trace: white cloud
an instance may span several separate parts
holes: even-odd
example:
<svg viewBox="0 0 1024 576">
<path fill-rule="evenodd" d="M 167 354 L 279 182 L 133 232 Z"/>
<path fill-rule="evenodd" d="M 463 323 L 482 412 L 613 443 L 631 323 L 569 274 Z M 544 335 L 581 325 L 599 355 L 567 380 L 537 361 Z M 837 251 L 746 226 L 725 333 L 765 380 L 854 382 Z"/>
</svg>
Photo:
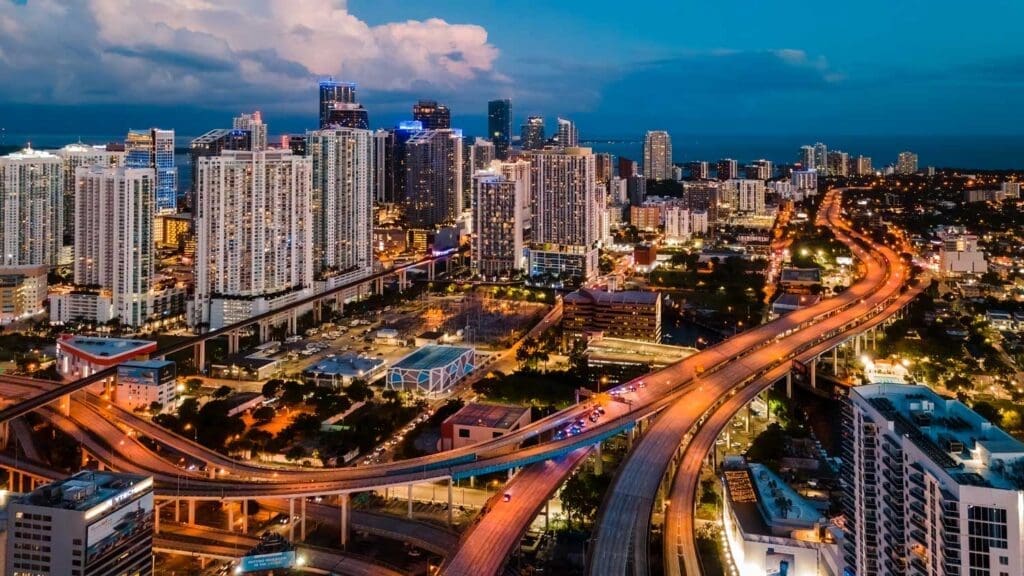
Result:
<svg viewBox="0 0 1024 576">
<path fill-rule="evenodd" d="M 476 81 L 505 81 L 495 69 L 498 50 L 488 42 L 487 30 L 477 25 L 449 23 L 439 19 L 394 22 L 372 27 L 348 11 L 346 2 L 325 0 L 31 0 L 24 4 L 0 1 L 0 96 L 10 100 L 61 103 L 126 101 L 139 102 L 180 102 L 186 98 L 202 104 L 259 105 L 255 98 L 269 98 L 282 105 L 309 95 L 311 81 L 318 76 L 333 75 L 378 91 L 403 91 L 428 87 L 441 92 L 452 92 Z"/>
</svg>

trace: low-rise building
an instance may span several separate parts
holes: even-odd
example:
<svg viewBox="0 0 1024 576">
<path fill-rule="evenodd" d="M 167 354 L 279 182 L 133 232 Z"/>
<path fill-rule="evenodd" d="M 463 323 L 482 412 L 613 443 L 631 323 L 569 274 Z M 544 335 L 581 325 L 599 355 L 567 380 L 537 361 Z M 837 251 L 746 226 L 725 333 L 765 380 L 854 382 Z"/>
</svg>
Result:
<svg viewBox="0 0 1024 576">
<path fill-rule="evenodd" d="M 350 384 L 357 378 L 367 382 L 372 382 L 382 375 L 386 367 L 385 360 L 378 358 L 349 352 L 339 355 L 329 356 L 306 369 L 303 373 L 304 378 L 309 382 L 313 382 L 321 386 L 329 386 L 335 388 L 341 388 Z"/>
<path fill-rule="evenodd" d="M 592 333 L 602 333 L 606 336 L 618 338 L 656 342 L 660 342 L 662 333 L 661 318 L 661 294 L 656 292 L 628 291 L 616 292 L 588 289 L 580 289 L 564 297 L 562 325 L 568 336 L 576 338 Z"/>
<path fill-rule="evenodd" d="M 474 348 L 440 345 L 427 345 L 401 359 L 388 369 L 385 386 L 390 389 L 406 391 L 433 397 L 449 393 L 455 384 L 475 369 L 475 352 Z"/>
<path fill-rule="evenodd" d="M 45 304 L 47 293 L 47 266 L 18 266 L 0 267 L 0 325 L 6 324 L 31 317 L 40 314 L 45 311 Z"/>
<path fill-rule="evenodd" d="M 779 281 L 784 290 L 792 292 L 808 292 L 816 285 L 820 286 L 822 281 L 820 268 L 783 268 L 780 273 Z"/>
<path fill-rule="evenodd" d="M 56 355 L 58 372 L 67 380 L 77 380 L 91 375 L 97 372 L 131 360 L 147 360 L 150 354 L 157 350 L 157 342 L 144 340 L 113 338 L 91 337 L 64 334 L 57 340 Z M 99 393 L 106 392 L 106 384 L 102 381 L 93 385 L 91 389 Z M 107 383 L 113 383 L 112 377 Z"/>
<path fill-rule="evenodd" d="M 772 318 L 776 318 L 797 310 L 803 309 L 813 305 L 820 301 L 820 296 L 811 294 L 800 294 L 784 292 L 778 296 L 772 304 L 771 311 Z"/>
<path fill-rule="evenodd" d="M 176 395 L 176 366 L 173 361 L 159 360 L 148 360 L 146 361 L 129 361 L 118 365 L 114 399 L 115 403 L 129 410 L 138 410 L 147 409 L 156 403 L 165 409 L 171 407 Z"/>
<path fill-rule="evenodd" d="M 985 254 L 979 247 L 976 235 L 947 233 L 940 236 L 942 242 L 939 252 L 939 268 L 942 273 L 951 275 L 968 274 L 984 274 L 987 270 Z"/>
<path fill-rule="evenodd" d="M 500 437 L 517 430 L 529 424 L 531 420 L 531 409 L 527 407 L 511 406 L 492 404 L 470 403 L 448 418 L 441 425 L 440 450 L 449 450 L 463 447 Z"/>
<path fill-rule="evenodd" d="M 658 229 L 661 224 L 662 212 L 661 205 L 650 203 L 642 205 L 631 205 L 629 209 L 630 211 L 630 224 L 640 230 L 653 231 Z"/>
</svg>

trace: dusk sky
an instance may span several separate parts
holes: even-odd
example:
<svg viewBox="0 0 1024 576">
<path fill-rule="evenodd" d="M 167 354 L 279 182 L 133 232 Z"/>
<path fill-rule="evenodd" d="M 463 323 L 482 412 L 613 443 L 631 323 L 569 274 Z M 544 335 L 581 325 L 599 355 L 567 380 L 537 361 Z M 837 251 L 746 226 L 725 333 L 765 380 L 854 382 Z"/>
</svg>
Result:
<svg viewBox="0 0 1024 576">
<path fill-rule="evenodd" d="M 512 97 L 516 125 L 528 114 L 572 116 L 587 136 L 622 136 L 657 128 L 692 134 L 1021 134 L 1024 130 L 1024 43 L 1020 42 L 1024 4 L 1018 0 L 861 0 L 857 2 L 588 0 L 537 1 L 459 0 L 416 2 L 401 0 L 0 0 L 0 124 L 9 133 L 116 133 L 130 126 L 162 125 L 189 136 L 226 123 L 236 111 L 261 109 L 274 132 L 314 127 L 317 77 L 327 75 L 357 82 L 374 126 L 386 126 L 405 116 L 416 97 L 433 97 L 452 106 L 456 123 L 474 134 L 481 131 L 488 98 Z"/>
</svg>

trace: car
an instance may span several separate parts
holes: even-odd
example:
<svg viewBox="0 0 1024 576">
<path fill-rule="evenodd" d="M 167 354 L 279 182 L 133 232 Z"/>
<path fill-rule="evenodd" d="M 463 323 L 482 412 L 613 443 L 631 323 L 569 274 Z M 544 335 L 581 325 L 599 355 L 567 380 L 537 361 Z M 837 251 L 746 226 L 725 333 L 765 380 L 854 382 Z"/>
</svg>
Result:
<svg viewBox="0 0 1024 576">
<path fill-rule="evenodd" d="M 503 496 L 503 501 L 506 502 L 510 502 L 512 497 L 511 493 L 510 492 L 506 492 Z"/>
<path fill-rule="evenodd" d="M 644 381 L 640 381 L 638 384 L 639 388 L 645 388 L 646 384 Z"/>
</svg>

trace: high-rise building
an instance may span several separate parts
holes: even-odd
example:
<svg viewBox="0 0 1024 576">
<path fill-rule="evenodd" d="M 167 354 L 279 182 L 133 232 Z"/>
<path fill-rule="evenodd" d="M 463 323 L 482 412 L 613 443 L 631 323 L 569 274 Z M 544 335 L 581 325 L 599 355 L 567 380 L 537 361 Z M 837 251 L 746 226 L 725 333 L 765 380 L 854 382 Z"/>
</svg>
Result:
<svg viewBox="0 0 1024 576">
<path fill-rule="evenodd" d="M 536 150 L 541 149 L 546 145 L 546 140 L 544 118 L 540 116 L 530 116 L 525 123 L 521 126 L 520 139 L 520 144 L 523 150 Z"/>
<path fill-rule="evenodd" d="M 61 158 L 54 154 L 28 148 L 0 158 L 0 216 L 3 224 L 0 228 L 0 239 L 2 243 L 0 255 L 0 266 L 57 265 L 63 238 L 63 200 L 64 190 Z"/>
<path fill-rule="evenodd" d="M 801 147 L 798 160 L 804 170 L 808 170 L 817 168 L 817 165 L 815 161 L 815 146 L 805 145 Z"/>
<path fill-rule="evenodd" d="M 356 99 L 356 84 L 336 81 L 332 78 L 319 81 L 319 125 L 321 129 L 333 126 L 363 129 L 369 129 L 368 114 L 366 110 Z"/>
<path fill-rule="evenodd" d="M 760 159 L 744 167 L 745 178 L 750 179 L 767 180 L 774 177 L 774 165 L 770 160 Z"/>
<path fill-rule="evenodd" d="M 405 144 L 412 137 L 423 130 L 421 121 L 402 121 L 393 129 L 386 132 L 384 147 L 384 168 L 385 172 L 384 195 L 384 202 L 391 204 L 401 204 L 405 199 L 406 179 L 406 165 Z"/>
<path fill-rule="evenodd" d="M 817 170 L 811 169 L 806 170 L 794 170 L 791 176 L 791 181 L 795 190 L 805 195 L 813 195 L 817 194 L 818 186 L 818 175 Z"/>
<path fill-rule="evenodd" d="M 564 149 L 548 149 L 531 153 L 529 158 L 532 168 L 531 181 L 533 210 L 533 233 L 535 242 L 584 246 L 590 247 L 598 240 L 598 229 L 596 219 L 595 180 L 595 165 L 594 156 L 590 148 L 569 148 Z"/>
<path fill-rule="evenodd" d="M 917 173 L 918 169 L 918 155 L 910 151 L 899 152 L 896 168 L 896 173 L 902 175 L 911 175 Z"/>
<path fill-rule="evenodd" d="M 876 384 L 850 388 L 842 430 L 842 460 L 844 531 L 843 551 L 849 573 L 861 575 L 922 574 L 941 576 L 1010 576 L 1024 573 L 1024 445 L 958 401 L 941 397 L 926 386 L 899 384 Z"/>
<path fill-rule="evenodd" d="M 638 174 L 638 167 L 635 161 L 625 157 L 621 156 L 618 159 L 618 176 L 623 179 L 627 179 L 630 177 Z"/>
<path fill-rule="evenodd" d="M 155 168 L 157 181 L 156 196 L 156 212 L 160 214 L 177 212 L 177 189 L 178 177 L 175 162 L 175 131 L 153 128 L 147 131 L 130 130 L 125 141 L 125 166 L 131 168 Z"/>
<path fill-rule="evenodd" d="M 198 178 L 198 164 L 201 157 L 216 156 L 225 150 L 252 150 L 252 134 L 249 130 L 220 128 L 211 130 L 193 140 L 190 144 L 189 151 L 190 158 L 191 182 L 192 189 L 187 192 L 187 203 L 191 208 L 194 204 L 195 189 Z"/>
<path fill-rule="evenodd" d="M 75 229 L 75 202 L 74 197 L 76 181 L 75 172 L 78 167 L 83 166 L 101 165 L 111 167 L 123 164 L 125 155 L 123 150 L 110 150 L 105 146 L 91 146 L 78 143 L 67 145 L 53 152 L 61 159 L 62 166 L 63 192 L 63 246 L 73 246 Z"/>
<path fill-rule="evenodd" d="M 669 180 L 673 178 L 672 170 L 673 166 L 671 139 L 667 131 L 648 131 L 645 138 L 644 153 L 644 175 L 647 180 Z"/>
<path fill-rule="evenodd" d="M 723 197 L 728 198 L 733 211 L 741 213 L 756 215 L 762 215 L 766 214 L 765 201 L 766 188 L 764 180 L 758 179 L 734 179 L 724 182 L 720 188 Z"/>
<path fill-rule="evenodd" d="M 433 100 L 425 100 L 421 99 L 417 103 L 413 105 L 412 112 L 413 119 L 421 122 L 424 129 L 451 129 L 451 115 L 448 107 Z"/>
<path fill-rule="evenodd" d="M 689 209 L 682 203 L 678 202 L 674 202 L 666 205 L 664 208 L 664 232 L 665 240 L 670 243 L 684 242 L 690 239 L 691 235 L 691 218 Z"/>
<path fill-rule="evenodd" d="M 626 179 L 627 193 L 628 202 L 632 206 L 638 206 L 644 204 L 646 197 L 646 188 L 647 180 L 643 175 L 636 174 Z"/>
<path fill-rule="evenodd" d="M 404 144 L 405 168 L 405 191 L 404 206 L 406 220 L 412 228 L 426 229 L 453 224 L 462 212 L 463 206 L 463 154 L 461 133 L 454 130 L 421 130 L 412 135 Z"/>
<path fill-rule="evenodd" d="M 865 176 L 873 174 L 872 158 L 863 156 L 858 156 L 855 163 L 856 170 L 855 171 L 855 175 L 860 176 Z"/>
<path fill-rule="evenodd" d="M 511 100 L 506 99 L 488 101 L 488 136 L 495 146 L 497 159 L 507 160 L 511 141 L 512 123 Z"/>
<path fill-rule="evenodd" d="M 828 161 L 827 163 L 828 173 L 831 177 L 847 177 L 849 174 L 849 154 L 838 150 L 834 150 L 829 152 L 827 157 Z"/>
<path fill-rule="evenodd" d="M 126 326 L 139 327 L 149 319 L 148 298 L 152 284 L 155 262 L 155 240 L 154 236 L 156 173 L 153 168 L 133 168 L 93 165 L 76 169 L 75 214 L 76 222 L 74 272 L 75 285 L 95 287 L 111 291 L 113 315 Z"/>
<path fill-rule="evenodd" d="M 613 179 L 613 158 L 611 154 L 605 153 L 595 153 L 595 158 L 596 182 L 600 185 L 607 185 Z"/>
<path fill-rule="evenodd" d="M 262 120 L 261 114 L 258 110 L 252 113 L 244 113 L 238 116 L 233 119 L 233 130 L 238 130 L 247 131 L 250 136 L 250 150 L 256 151 L 268 148 L 268 135 L 267 126 Z"/>
<path fill-rule="evenodd" d="M 476 172 L 473 182 L 472 219 L 474 229 L 471 254 L 471 266 L 474 272 L 486 276 L 507 276 L 516 271 L 525 269 L 527 263 L 525 250 L 529 225 L 530 164 L 524 161 L 510 163 L 496 163 L 489 169 Z"/>
<path fill-rule="evenodd" d="M 557 123 L 558 130 L 556 135 L 558 146 L 564 148 L 577 147 L 579 144 L 579 139 L 577 129 L 574 123 L 568 119 L 558 118 Z"/>
<path fill-rule="evenodd" d="M 708 161 L 693 161 L 688 163 L 687 164 L 687 170 L 690 178 L 696 180 L 705 180 L 710 178 L 710 169 Z"/>
<path fill-rule="evenodd" d="M 373 269 L 372 228 L 374 177 L 372 162 L 376 140 L 373 131 L 347 128 L 332 128 L 307 133 L 308 156 L 312 161 L 312 235 L 314 271 L 321 276 L 354 272 L 369 274 Z"/>
<path fill-rule="evenodd" d="M 730 159 L 722 159 L 717 162 L 716 169 L 716 175 L 718 180 L 728 180 L 738 178 L 738 162 L 734 159 Z"/>
<path fill-rule="evenodd" d="M 819 142 L 814 145 L 814 166 L 818 171 L 819 175 L 828 176 L 828 151 L 827 146 L 823 143 Z"/>
<path fill-rule="evenodd" d="M 223 151 L 220 155 L 200 158 L 198 172 L 195 227 L 197 242 L 195 283 L 196 323 L 215 329 L 272 309 L 309 293 L 313 284 L 312 219 L 312 158 L 295 156 L 289 150 L 272 150 L 262 151 Z"/>
<path fill-rule="evenodd" d="M 68 478 L 41 486 L 33 491 L 13 498 L 8 507 L 9 516 L 7 533 L 5 574 L 41 576 L 148 576 L 153 574 L 154 495 L 152 478 L 139 475 L 108 472 L 82 471 Z"/>
</svg>

